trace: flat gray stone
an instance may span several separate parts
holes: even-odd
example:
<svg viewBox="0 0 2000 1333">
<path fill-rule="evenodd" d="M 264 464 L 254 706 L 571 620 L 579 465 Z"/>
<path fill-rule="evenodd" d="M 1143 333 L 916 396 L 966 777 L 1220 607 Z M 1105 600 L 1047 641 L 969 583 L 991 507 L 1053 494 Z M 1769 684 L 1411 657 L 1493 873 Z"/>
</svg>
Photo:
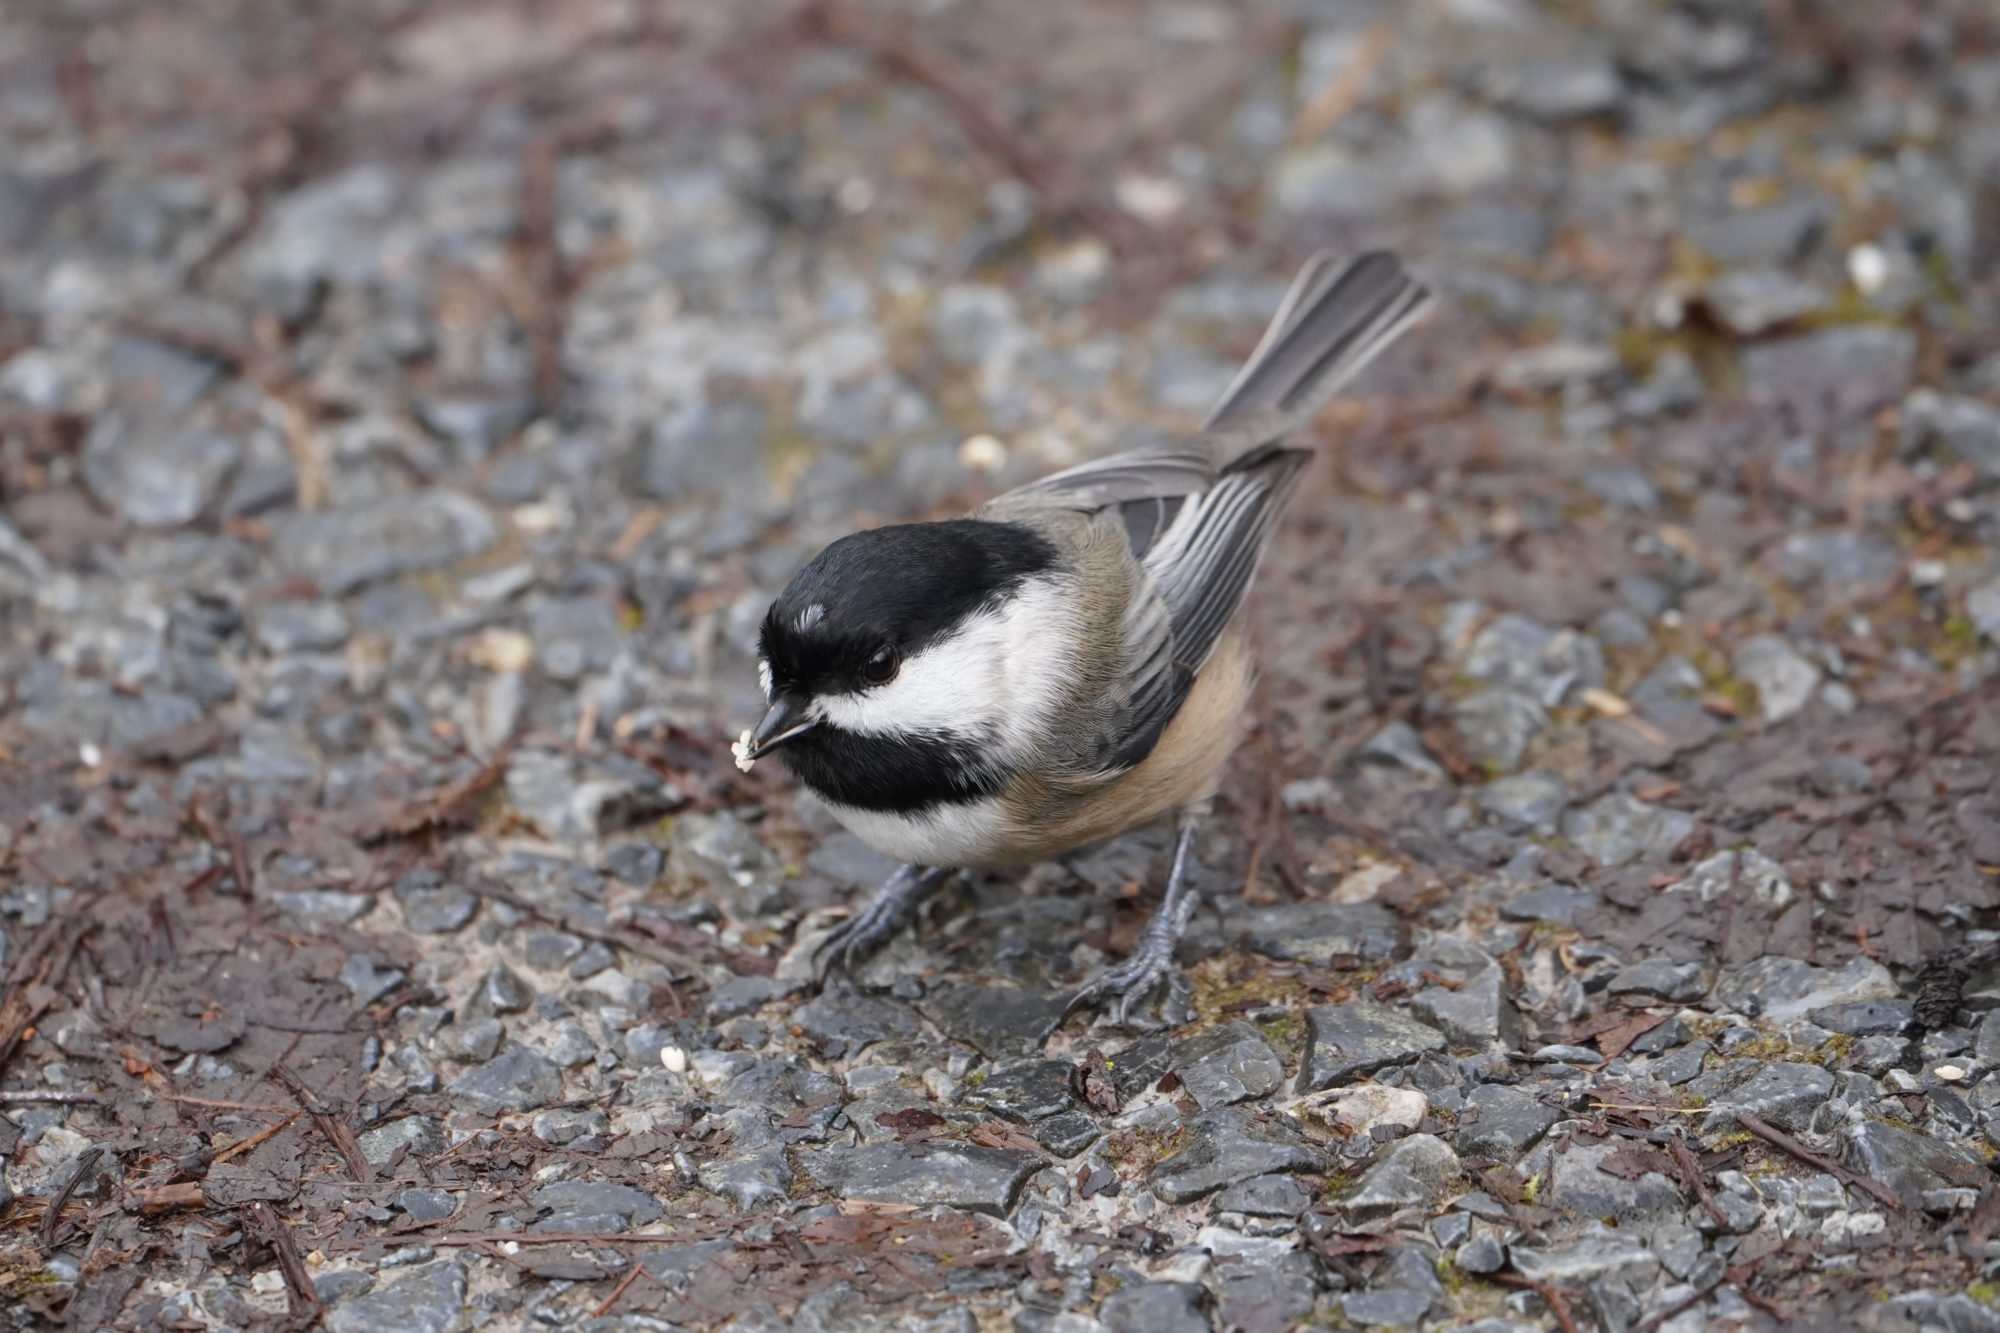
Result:
<svg viewBox="0 0 2000 1333">
<path fill-rule="evenodd" d="M 1778 722 L 1795 715 L 1803 709 L 1824 678 L 1823 671 L 1784 639 L 1775 635 L 1763 634 L 1750 637 L 1739 646 L 1732 658 L 1732 667 L 1736 674 L 1756 689 L 1760 714 L 1766 722 Z"/>
<path fill-rule="evenodd" d="M 1405 1209 L 1426 1207 L 1438 1201 L 1460 1176 L 1459 1159 L 1449 1146 L 1431 1134 L 1416 1134 L 1395 1142 L 1370 1166 L 1350 1192 L 1337 1202 L 1344 1215 L 1356 1222 L 1374 1220 Z"/>
<path fill-rule="evenodd" d="M 1228 934 L 1256 952 L 1275 959 L 1325 964 L 1333 956 L 1353 956 L 1366 961 L 1384 961 L 1400 955 L 1405 943 L 1400 923 L 1390 910 L 1378 902 L 1343 903 L 1320 901 L 1301 901 L 1230 912 L 1226 918 Z"/>
<path fill-rule="evenodd" d="M 1307 1036 L 1297 1088 L 1300 1093 L 1318 1091 L 1392 1065 L 1407 1063 L 1425 1052 L 1444 1050 L 1447 1041 L 1441 1032 L 1396 1010 L 1368 1002 L 1358 1001 L 1340 1004 L 1317 1006 L 1307 1010 Z"/>
<path fill-rule="evenodd" d="M 1616 866 L 1643 859 L 1662 860 L 1694 830 L 1695 818 L 1683 812 L 1645 803 L 1624 792 L 1613 792 L 1585 807 L 1570 810 L 1562 820 L 1563 833 L 1576 847 L 1601 865 Z"/>
<path fill-rule="evenodd" d="M 1634 963 L 1620 970 L 1609 982 L 1606 990 L 1613 995 L 1637 995 L 1681 1003 L 1691 1003 L 1699 1000 L 1709 992 L 1711 978 L 1707 966 L 1701 962 L 1676 963 L 1665 957 L 1655 956 Z"/>
<path fill-rule="evenodd" d="M 1276 1053 L 1253 1026 L 1234 1020 L 1178 1043 L 1173 1052 L 1173 1069 L 1198 1105 L 1205 1110 L 1263 1096 L 1276 1089 L 1284 1076 L 1284 1066 Z"/>
<path fill-rule="evenodd" d="M 1243 1107 L 1227 1107 L 1201 1113 L 1186 1122 L 1187 1140 L 1177 1153 L 1154 1166 L 1148 1176 L 1151 1189 L 1162 1201 L 1175 1204 L 1189 1202 L 1253 1177 L 1279 1172 L 1324 1170 L 1324 1159 L 1287 1121 L 1271 1116 L 1259 1116 Z"/>
<path fill-rule="evenodd" d="M 881 1041 L 907 1039 L 916 1035 L 921 1027 L 916 1014 L 905 1004 L 886 997 L 862 994 L 843 989 L 829 989 L 792 1013 L 792 1022 L 827 1058 L 838 1059 Z"/>
<path fill-rule="evenodd" d="M 1712 1001 L 1721 1008 L 1781 1024 L 1798 1022 L 1817 1009 L 1858 1001 L 1902 998 L 1893 978 L 1880 963 L 1859 956 L 1833 968 L 1821 968 L 1794 958 L 1768 955 L 1722 972 L 1712 993 Z"/>
<path fill-rule="evenodd" d="M 629 1185 L 605 1181 L 571 1180 L 546 1185 L 532 1195 L 533 1208 L 545 1214 L 530 1230 L 569 1232 L 620 1231 L 658 1219 L 664 1210 L 658 1199 L 648 1192 Z"/>
<path fill-rule="evenodd" d="M 1625 1144 L 1614 1139 L 1598 1143 L 1576 1141 L 1563 1148 L 1551 1163 L 1545 1195 L 1540 1201 L 1585 1219 L 1615 1218 L 1620 1225 L 1684 1215 L 1685 1207 L 1678 1183 L 1657 1172 L 1646 1172 L 1631 1180 L 1600 1170 L 1600 1163 Z"/>
<path fill-rule="evenodd" d="M 922 1144 L 880 1143 L 799 1151 L 797 1155 L 802 1170 L 841 1198 L 863 1202 L 924 1207 L 942 1205 L 1004 1218 L 1010 1211 L 1028 1177 L 1045 1164 L 1040 1156 L 975 1145 L 933 1141 Z"/>
<path fill-rule="evenodd" d="M 1109 1333 L 1208 1333 L 1212 1326 L 1206 1312 L 1209 1301 L 1208 1291 L 1198 1283 L 1138 1281 L 1126 1284 L 1105 1298 L 1099 1307 L 1097 1321 Z"/>
<path fill-rule="evenodd" d="M 562 1078 L 555 1064 L 546 1057 L 525 1047 L 514 1047 L 464 1073 L 448 1085 L 449 1094 L 469 1103 L 477 1110 L 485 1114 L 536 1109 L 558 1099 L 562 1093 Z"/>
<path fill-rule="evenodd" d="M 1466 1110 L 1460 1113 L 1452 1139 L 1460 1154 L 1512 1162 L 1539 1140 L 1560 1117 L 1558 1112 L 1523 1090 L 1503 1084 L 1481 1084 L 1466 1095 Z"/>
<path fill-rule="evenodd" d="M 1064 1060 L 1022 1060 L 996 1067 L 976 1083 L 969 1081 L 960 1095 L 960 1103 L 968 1108 L 987 1111 L 1017 1123 L 1032 1123 L 1073 1109 L 1077 1104 L 1071 1085 L 1074 1067 Z"/>
<path fill-rule="evenodd" d="M 456 1326 L 464 1307 L 468 1277 L 464 1266 L 448 1259 L 412 1269 L 381 1289 L 351 1298 L 335 1306 L 325 1317 L 325 1326 L 333 1333 L 445 1333 Z"/>
<path fill-rule="evenodd" d="M 1061 1020 L 1067 997 L 1053 991 L 959 983 L 942 983 L 931 987 L 919 1005 L 925 1017 L 946 1036 L 964 1042 L 992 1059 L 1038 1052 L 1044 1039 Z"/>
<path fill-rule="evenodd" d="M 1938 1139 L 1877 1120 L 1865 1120 L 1849 1129 L 1846 1156 L 1856 1171 L 1882 1182 L 1902 1197 L 1918 1197 L 1931 1190 L 1967 1186 L 1983 1186 L 1990 1183 L 1990 1171 L 1977 1155 L 1959 1144 Z"/>
<path fill-rule="evenodd" d="M 422 1158 L 442 1153 L 450 1147 L 450 1139 L 443 1125 L 435 1119 L 427 1116 L 407 1116 L 374 1127 L 357 1135 L 357 1141 L 365 1157 L 376 1166 L 387 1164 L 399 1149 L 407 1149 L 407 1156 Z"/>
<path fill-rule="evenodd" d="M 1727 1088 L 1704 1088 L 1705 1081 L 1727 1073 L 1723 1069 L 1697 1079 L 1688 1085 L 1691 1092 L 1708 1097 L 1712 1109 L 1704 1121 L 1705 1133 L 1735 1127 L 1734 1113 L 1749 1113 L 1788 1130 L 1806 1129 L 1815 1110 L 1824 1103 L 1834 1087 L 1834 1076 L 1821 1066 L 1789 1062 L 1777 1062 L 1759 1065 L 1749 1077 Z"/>
</svg>

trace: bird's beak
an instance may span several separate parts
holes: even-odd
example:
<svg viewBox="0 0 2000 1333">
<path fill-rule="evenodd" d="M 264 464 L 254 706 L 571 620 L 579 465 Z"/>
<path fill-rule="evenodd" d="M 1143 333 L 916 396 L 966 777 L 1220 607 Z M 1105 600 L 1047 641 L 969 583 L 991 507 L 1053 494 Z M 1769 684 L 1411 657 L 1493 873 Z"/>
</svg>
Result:
<svg viewBox="0 0 2000 1333">
<path fill-rule="evenodd" d="M 762 719 L 752 733 L 749 757 L 754 760 L 810 731 L 820 723 L 818 718 L 806 715 L 804 703 L 791 696 L 780 694 L 773 701 Z"/>
</svg>

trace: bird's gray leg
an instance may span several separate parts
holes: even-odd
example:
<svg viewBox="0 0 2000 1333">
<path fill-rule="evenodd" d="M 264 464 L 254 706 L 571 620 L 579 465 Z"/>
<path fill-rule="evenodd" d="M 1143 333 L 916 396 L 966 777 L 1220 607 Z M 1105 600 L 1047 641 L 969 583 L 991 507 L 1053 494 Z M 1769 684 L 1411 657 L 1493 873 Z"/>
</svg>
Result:
<svg viewBox="0 0 2000 1333">
<path fill-rule="evenodd" d="M 872 897 L 816 945 L 813 958 L 816 981 L 823 985 L 833 971 L 845 970 L 860 962 L 909 922 L 918 907 L 947 881 L 952 870 L 908 864 L 900 866 Z"/>
<path fill-rule="evenodd" d="M 1132 955 L 1088 981 L 1067 1004 L 1064 1018 L 1082 1009 L 1099 1007 L 1116 998 L 1113 1020 L 1121 1026 L 1131 1025 L 1131 1008 L 1163 984 L 1167 991 L 1160 1013 L 1168 1023 L 1179 1023 L 1191 1017 L 1187 983 L 1174 963 L 1175 950 L 1201 897 L 1189 878 L 1193 846 L 1199 827 L 1199 815 L 1186 811 L 1178 822 L 1173 858 L 1163 903 L 1142 931 Z"/>
</svg>

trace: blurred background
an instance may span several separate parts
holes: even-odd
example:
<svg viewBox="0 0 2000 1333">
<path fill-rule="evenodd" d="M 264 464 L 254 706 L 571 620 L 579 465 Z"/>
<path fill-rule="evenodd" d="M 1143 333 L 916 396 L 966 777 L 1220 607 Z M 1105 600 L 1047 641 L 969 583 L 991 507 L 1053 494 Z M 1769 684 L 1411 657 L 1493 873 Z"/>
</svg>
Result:
<svg viewBox="0 0 2000 1333">
<path fill-rule="evenodd" d="M 1297 1014 L 1331 957 L 1487 986 L 1453 1040 L 1574 1041 L 1619 993 L 1752 1014 L 1782 981 L 1806 1010 L 1887 999 L 1945 945 L 1980 940 L 2000 897 L 2000 554 L 2000 11 L 1984 0 L 1033 0 L 540 0 L 536 3 L 8 0 L 0 17 L 0 845 L 11 995 L 69 929 L 88 941 L 11 1071 L 68 1085 L 268 1103 L 281 1059 L 369 1127 L 425 1121 L 395 1188 L 547 1168 L 575 1137 L 643 1131 L 581 1120 L 416 1174 L 416 1157 L 564 1097 L 669 1098 L 658 1055 L 677 1041 L 723 1065 L 805 1049 L 837 1072 L 867 1048 L 949 1093 L 968 1060 L 1014 1050 L 1060 986 L 1129 946 L 1157 877 L 1151 842 L 967 889 L 979 926 L 899 942 L 868 980 L 957 969 L 974 1004 L 877 997 L 797 1016 L 793 927 L 886 871 L 771 771 L 736 775 L 724 746 L 755 715 L 754 630 L 766 600 L 819 544 L 863 524 L 942 513 L 1095 453 L 1169 440 L 1204 415 L 1310 251 L 1395 247 L 1439 289 L 1441 307 L 1320 422 L 1325 449 L 1280 537 L 1252 614 L 1267 674 L 1206 872 L 1227 910 L 1196 950 L 1205 1016 L 1265 1012 L 1274 1060 L 1298 1055 Z M 48 1195 L 88 1143 L 111 1144 L 134 1180 L 222 1123 L 183 1104 L 41 1111 L 7 1178 Z M 422 1299 L 514 1319 L 536 1301 L 578 1318 L 610 1289 L 457 1251 L 342 1327 L 408 1327 Z M 36 1280 L 104 1320 L 143 1309 L 223 1322 L 285 1301 L 220 1249 L 177 1288 L 104 1272 L 111 1251 Z M 1929 1231 L 1822 1276 L 1801 1262 L 1743 1282 L 1811 1310 L 1972 1280 Z M 731 1168 L 659 1113 L 657 1150 L 687 1149 L 715 1228 L 780 1195 L 793 1177 L 766 1115 Z M 368 1268 L 391 1230 L 297 1191 L 333 1164 L 302 1124 L 270 1139 L 288 1223 Z M 1840 1086 L 1861 1107 L 1896 1059 L 1973 1059 L 1976 1014 L 1947 1004 L 1931 1045 L 1849 1015 Z M 1261 1300 L 1267 1327 L 1411 1275 L 1374 1249 Z M 1978 1141 L 1995 1103 L 1912 1100 L 1898 1123 L 1933 1142 Z M 1023 1289 L 1081 1310 L 1095 1253 L 1060 1249 Z M 1126 1217 L 1037 1184 L 1048 1217 L 1114 1230 Z M 1667 1310 L 1669 1279 L 1638 1263 L 1631 1312 Z M 763 1269 L 777 1312 L 819 1279 Z M 1688 979 L 1605 987 L 1651 957 Z M 1828 1102 L 1816 1063 L 1797 1103 Z M 1784 1244 L 1846 1252 L 1809 1229 Z"/>
</svg>

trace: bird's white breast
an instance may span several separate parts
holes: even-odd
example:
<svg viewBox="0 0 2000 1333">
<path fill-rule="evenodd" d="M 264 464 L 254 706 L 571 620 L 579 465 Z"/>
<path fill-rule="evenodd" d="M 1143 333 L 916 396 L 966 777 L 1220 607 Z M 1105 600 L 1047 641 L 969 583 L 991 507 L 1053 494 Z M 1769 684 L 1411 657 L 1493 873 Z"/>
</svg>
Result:
<svg viewBox="0 0 2000 1333">
<path fill-rule="evenodd" d="M 902 862 L 926 866 L 957 867 L 1007 861 L 1006 850 L 1011 839 L 1010 826 L 998 797 L 969 802 L 940 804 L 919 812 L 903 813 L 866 810 L 830 802 L 827 807 L 847 829 L 876 851 Z"/>
</svg>

